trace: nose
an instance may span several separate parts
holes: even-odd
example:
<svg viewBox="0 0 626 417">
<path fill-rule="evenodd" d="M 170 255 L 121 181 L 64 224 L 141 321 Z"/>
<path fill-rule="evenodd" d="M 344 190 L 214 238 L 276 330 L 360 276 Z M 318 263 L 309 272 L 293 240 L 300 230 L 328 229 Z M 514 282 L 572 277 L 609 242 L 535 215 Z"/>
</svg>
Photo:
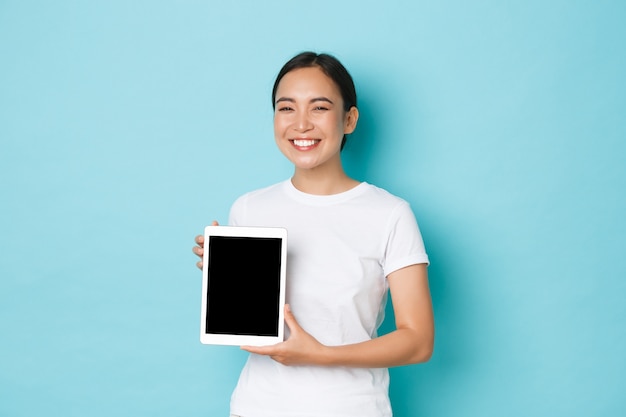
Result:
<svg viewBox="0 0 626 417">
<path fill-rule="evenodd" d="M 294 127 L 296 131 L 300 132 L 304 132 L 312 129 L 312 124 L 306 112 L 300 112 L 297 117 Z"/>
</svg>

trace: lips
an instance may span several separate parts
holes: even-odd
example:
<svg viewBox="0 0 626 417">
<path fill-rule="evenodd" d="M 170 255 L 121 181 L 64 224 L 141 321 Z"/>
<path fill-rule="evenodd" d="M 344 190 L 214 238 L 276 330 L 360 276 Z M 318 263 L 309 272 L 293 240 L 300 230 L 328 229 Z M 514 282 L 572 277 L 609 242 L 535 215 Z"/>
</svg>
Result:
<svg viewBox="0 0 626 417">
<path fill-rule="evenodd" d="M 310 139 L 306 138 L 308 139 L 293 139 L 289 141 L 296 147 L 296 148 L 305 150 L 313 147 L 319 143 L 321 141 L 318 139 Z"/>
</svg>

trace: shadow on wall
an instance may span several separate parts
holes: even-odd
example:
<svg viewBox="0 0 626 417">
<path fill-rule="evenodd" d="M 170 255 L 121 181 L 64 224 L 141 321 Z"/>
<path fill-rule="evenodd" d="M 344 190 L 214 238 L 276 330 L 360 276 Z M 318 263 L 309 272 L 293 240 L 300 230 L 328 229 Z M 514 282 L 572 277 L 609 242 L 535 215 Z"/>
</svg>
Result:
<svg viewBox="0 0 626 417">
<path fill-rule="evenodd" d="M 383 134 L 379 131 L 376 115 L 376 110 L 373 106 L 371 100 L 365 100 L 359 97 L 359 118 L 356 130 L 348 138 L 345 146 L 342 152 L 342 159 L 346 173 L 356 179 L 362 181 L 371 181 L 372 173 L 372 169 L 378 161 L 375 160 L 376 154 L 376 138 Z"/>
<path fill-rule="evenodd" d="M 433 356 L 428 363 L 399 367 L 391 369 L 390 395 L 395 417 L 412 417 L 418 415 L 446 415 L 449 411 L 448 405 L 464 401 L 473 388 L 466 385 L 468 381 L 484 379 L 486 370 L 495 365 L 484 363 L 485 351 L 492 348 L 484 344 L 499 332 L 485 313 L 493 310 L 489 295 L 481 294 L 482 283 L 472 282 L 476 278 L 490 273 L 484 263 L 489 254 L 481 253 L 481 248 L 471 244 L 472 239 L 459 239 L 450 234 L 450 230 L 458 230 L 460 223 L 472 222 L 467 212 L 461 217 L 458 208 L 436 210 L 431 202 L 431 209 L 420 208 L 418 216 L 430 261 L 429 280 L 435 319 L 435 346 Z M 386 317 L 379 334 L 384 334 L 395 329 L 392 302 L 387 304 Z M 501 312 L 503 324 L 508 322 L 505 312 Z"/>
<path fill-rule="evenodd" d="M 452 308 L 462 295 L 455 290 L 457 279 L 454 268 L 448 267 L 455 259 L 454 253 L 461 249 L 455 248 L 442 237 L 438 237 L 435 229 L 422 227 L 431 264 L 429 268 L 429 280 L 435 317 L 435 346 L 433 356 L 428 363 L 391 368 L 390 395 L 395 417 L 410 417 L 418 415 L 431 415 L 433 403 L 444 400 L 449 379 L 465 366 L 463 362 L 471 359 L 466 356 L 465 347 L 472 342 L 464 338 L 460 328 L 465 326 L 474 327 L 473 324 L 465 322 L 466 317 L 456 317 L 450 312 L 459 310 Z M 382 334 L 392 331 L 395 327 L 392 306 L 388 303 L 386 313 L 386 317 L 380 332 Z"/>
<path fill-rule="evenodd" d="M 397 132 L 386 126 L 394 126 L 394 115 L 382 110 L 391 102 L 391 97 L 372 97 L 366 89 L 359 97 L 360 118 L 357 130 L 348 138 L 343 157 L 345 169 L 355 179 L 370 182 L 404 198 L 410 203 L 418 219 L 430 259 L 429 278 L 435 316 L 436 335 L 434 355 L 428 363 L 394 368 L 390 370 L 391 375 L 390 394 L 395 417 L 412 417 L 418 415 L 430 415 L 434 409 L 440 408 L 442 400 L 454 400 L 449 397 L 461 374 L 473 371 L 479 349 L 479 340 L 474 333 L 478 329 L 486 330 L 473 312 L 478 301 L 473 292 L 473 286 L 465 279 L 467 268 L 480 268 L 481 258 L 468 259 L 471 253 L 475 256 L 478 249 L 465 247 L 468 240 L 460 240 L 448 235 L 452 225 L 470 221 L 455 208 L 442 208 L 428 196 L 422 195 L 417 179 L 426 175 L 418 160 L 422 156 L 420 145 L 412 142 L 407 145 L 407 139 L 400 139 L 404 147 L 385 147 L 383 142 Z M 395 329 L 392 303 L 388 302 L 386 310 L 386 317 L 379 331 L 380 336 Z M 402 152 L 417 153 L 417 158 L 405 157 Z"/>
</svg>

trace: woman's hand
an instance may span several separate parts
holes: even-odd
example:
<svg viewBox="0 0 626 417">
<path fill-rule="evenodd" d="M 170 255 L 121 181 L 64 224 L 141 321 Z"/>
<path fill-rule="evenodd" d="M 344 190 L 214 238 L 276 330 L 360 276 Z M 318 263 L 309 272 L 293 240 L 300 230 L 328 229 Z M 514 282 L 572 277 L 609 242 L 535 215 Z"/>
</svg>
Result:
<svg viewBox="0 0 626 417">
<path fill-rule="evenodd" d="M 202 258 L 203 260 L 204 246 L 204 236 L 202 235 L 197 235 L 195 238 L 196 247 L 195 245 L 192 249 L 192 252 L 197 255 L 200 259 L 196 264 L 197 267 L 202 270 L 203 265 Z M 213 226 L 217 226 L 219 225 L 217 221 L 213 221 L 211 225 Z"/>
<path fill-rule="evenodd" d="M 287 304 L 284 311 L 285 321 L 290 331 L 290 336 L 286 341 L 270 346 L 242 346 L 241 349 L 252 353 L 269 356 L 274 360 L 284 365 L 324 365 L 325 352 L 327 347 L 318 342 L 315 338 L 302 329 L 296 320 L 288 304 Z"/>
</svg>

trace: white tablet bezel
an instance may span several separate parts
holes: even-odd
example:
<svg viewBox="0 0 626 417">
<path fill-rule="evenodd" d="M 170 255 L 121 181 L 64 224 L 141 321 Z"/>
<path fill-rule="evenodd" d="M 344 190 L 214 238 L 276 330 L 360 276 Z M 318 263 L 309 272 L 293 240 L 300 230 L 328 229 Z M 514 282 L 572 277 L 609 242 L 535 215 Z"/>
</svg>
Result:
<svg viewBox="0 0 626 417">
<path fill-rule="evenodd" d="M 202 344 L 225 345 L 233 345 L 240 346 L 244 345 L 259 346 L 270 345 L 284 341 L 284 316 L 285 294 L 287 249 L 287 230 L 283 228 L 273 227 L 218 226 L 206 226 L 204 232 L 204 245 L 202 279 L 202 295 L 201 318 L 200 340 Z M 247 335 L 235 334 L 219 334 L 206 332 L 206 322 L 208 294 L 208 286 L 209 244 L 211 236 L 266 238 L 281 238 L 281 255 L 279 301 L 278 334 L 274 336 Z M 238 314 L 248 314 L 244 308 L 233 309 Z"/>
</svg>

